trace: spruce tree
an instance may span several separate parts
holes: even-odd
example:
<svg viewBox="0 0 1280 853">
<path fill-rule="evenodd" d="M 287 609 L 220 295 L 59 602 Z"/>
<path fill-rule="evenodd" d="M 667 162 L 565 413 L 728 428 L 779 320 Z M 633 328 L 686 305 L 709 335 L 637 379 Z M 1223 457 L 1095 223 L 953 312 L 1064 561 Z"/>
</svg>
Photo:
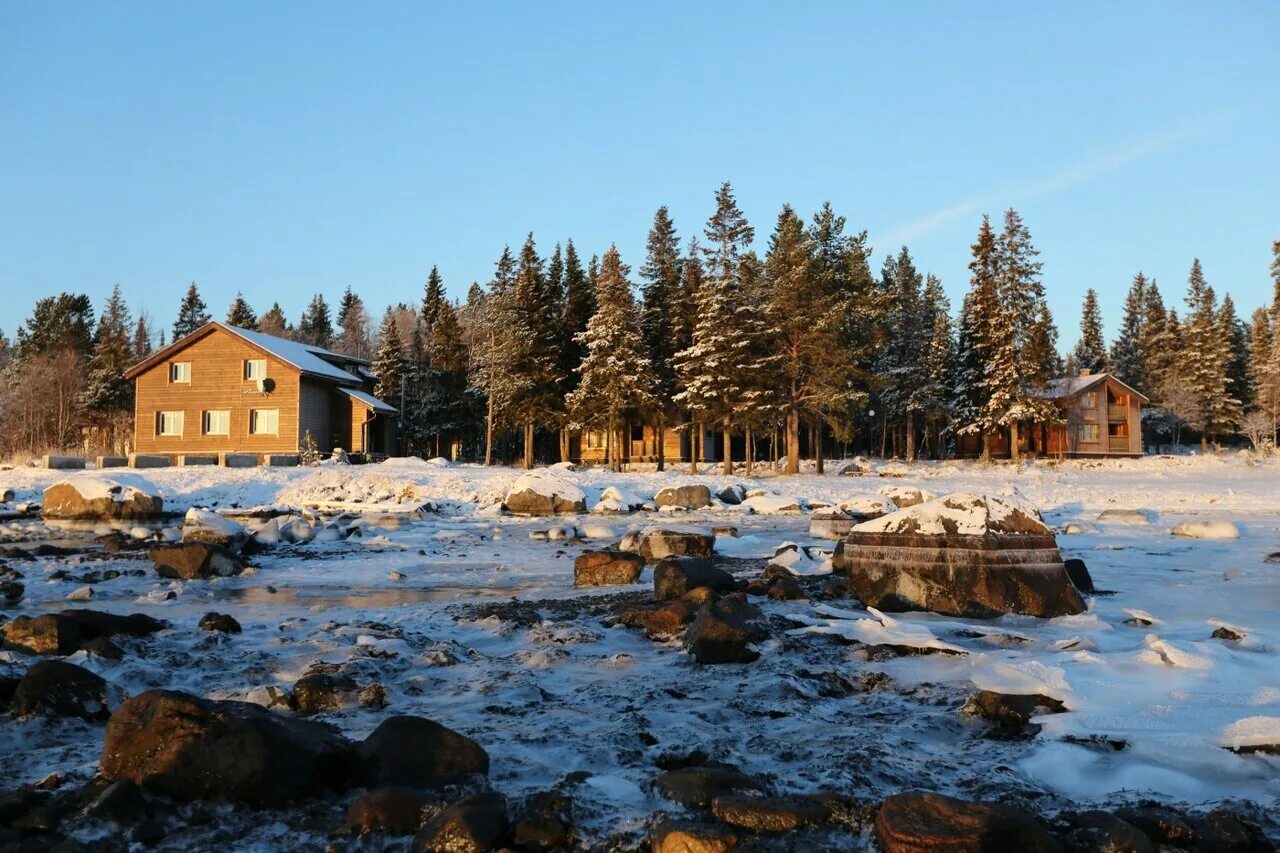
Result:
<svg viewBox="0 0 1280 853">
<path fill-rule="evenodd" d="M 1227 380 L 1227 391 L 1229 399 L 1235 402 L 1226 404 L 1223 414 L 1224 421 L 1230 424 L 1232 431 L 1239 426 L 1244 412 L 1252 407 L 1251 387 L 1248 356 L 1249 338 L 1248 331 L 1238 317 L 1232 297 L 1225 293 L 1222 303 L 1218 323 L 1218 340 L 1224 354 Z"/>
<path fill-rule="evenodd" d="M 437 267 L 433 265 L 426 282 L 421 310 L 421 317 L 428 339 L 431 334 L 439 315 L 447 301 L 442 278 Z"/>
<path fill-rule="evenodd" d="M 378 348 L 372 367 L 377 379 L 374 392 L 375 396 L 398 409 L 400 405 L 402 383 L 406 371 L 404 344 L 399 331 L 397 319 L 394 310 L 389 308 L 385 314 L 380 327 Z"/>
<path fill-rule="evenodd" d="M 665 432 L 673 398 L 677 391 L 677 377 L 675 367 L 675 355 L 679 347 L 676 329 L 676 313 L 679 307 L 682 270 L 679 241 L 674 224 L 665 205 L 657 209 L 648 237 L 646 259 L 639 271 L 643 279 L 642 292 L 641 329 L 645 350 L 649 357 L 654 381 L 653 409 L 656 419 L 657 470 L 665 470 Z"/>
<path fill-rule="evenodd" d="M 180 305 L 178 315 L 173 327 L 173 340 L 175 341 L 189 334 L 210 321 L 211 317 L 204 302 L 199 293 L 196 283 L 192 281 Z"/>
<path fill-rule="evenodd" d="M 1196 401 L 1201 420 L 1200 424 L 1202 452 L 1207 452 L 1211 440 L 1234 428 L 1239 401 L 1230 397 L 1228 372 L 1229 343 L 1223 336 L 1224 330 L 1214 291 L 1205 279 L 1199 260 L 1195 258 L 1188 279 L 1188 290 L 1185 298 L 1188 314 L 1183 325 L 1183 346 L 1177 372 L 1185 381 Z"/>
<path fill-rule="evenodd" d="M 1275 325 L 1276 316 L 1271 308 L 1259 307 L 1252 316 L 1250 326 L 1249 359 L 1249 375 L 1251 386 L 1251 397 L 1254 409 L 1270 417 L 1273 446 L 1275 443 L 1277 426 L 1280 422 L 1280 348 L 1276 338 L 1280 331 Z"/>
<path fill-rule="evenodd" d="M 1093 373 L 1105 372 L 1108 367 L 1099 306 L 1096 291 L 1090 287 L 1086 292 L 1082 310 L 1081 335 L 1073 352 L 1073 357 L 1078 370 L 1088 370 Z"/>
<path fill-rule="evenodd" d="M 425 430 L 427 438 L 435 441 L 435 455 L 442 455 L 441 437 L 447 435 L 459 436 L 472 423 L 473 399 L 468 388 L 469 357 L 457 311 L 448 300 L 444 300 L 435 311 L 428 352 L 432 380 L 425 402 Z"/>
<path fill-rule="evenodd" d="M 332 344 L 334 333 L 330 310 L 328 305 L 322 294 L 316 294 L 311 300 L 298 325 L 298 338 L 301 342 L 327 350 Z"/>
<path fill-rule="evenodd" d="M 579 368 L 580 384 L 567 400 L 572 419 L 578 426 L 606 428 L 608 464 L 615 470 L 620 470 L 619 441 L 619 419 L 629 410 L 647 407 L 654 402 L 653 390 L 654 378 L 641 331 L 640 314 L 632 295 L 627 266 L 621 262 L 616 247 L 611 246 L 603 257 L 596 283 L 596 311 L 579 337 L 588 352 Z"/>
<path fill-rule="evenodd" d="M 950 393 L 954 352 L 954 345 L 949 303 L 939 279 L 931 274 L 926 276 L 921 308 L 921 324 L 929 330 L 927 347 L 924 357 L 924 382 L 913 396 L 915 404 L 924 415 L 926 426 L 926 437 L 931 443 L 931 451 L 934 458 L 942 458 L 942 428 L 950 416 Z"/>
<path fill-rule="evenodd" d="M 237 292 L 235 299 L 229 308 L 225 323 L 231 326 L 256 331 L 258 327 L 258 320 L 252 308 L 244 298 L 241 292 Z"/>
<path fill-rule="evenodd" d="M 112 446 L 118 446 L 121 432 L 128 433 L 128 420 L 133 412 L 134 390 L 133 383 L 125 378 L 124 373 L 133 364 L 133 347 L 131 337 L 131 317 L 117 284 L 103 308 L 94 337 L 93 348 L 87 364 L 87 379 L 81 402 L 96 425 L 104 430 Z"/>
<path fill-rule="evenodd" d="M 984 216 L 977 238 L 972 247 L 973 258 L 969 265 L 971 275 L 970 288 L 962 308 L 956 393 L 956 404 L 960 433 L 981 435 L 983 459 L 990 460 L 990 436 L 1001 424 L 1010 397 L 1018 383 L 1016 336 L 1001 301 L 997 277 L 997 241 L 988 217 Z"/>
<path fill-rule="evenodd" d="M 916 444 L 916 415 L 923 411 L 918 394 L 927 382 L 927 370 L 924 358 L 933 331 L 931 322 L 923 316 L 922 305 L 923 276 L 917 269 L 907 247 L 903 246 L 896 258 L 887 256 L 882 271 L 881 291 L 888 307 L 885 317 L 887 333 L 877 359 L 877 372 L 881 385 L 878 398 L 886 413 L 896 424 L 901 424 L 907 461 L 914 461 Z"/>
<path fill-rule="evenodd" d="M 44 297 L 37 300 L 31 315 L 17 331 L 16 351 L 19 361 L 26 361 L 36 356 L 57 354 L 68 350 L 79 356 L 87 356 L 93 346 L 94 312 L 89 296 L 64 292 L 55 297 Z"/>
<path fill-rule="evenodd" d="M 337 338 L 333 345 L 334 351 L 358 358 L 367 359 L 372 355 L 372 349 L 369 338 L 370 324 L 368 313 L 361 298 L 347 286 L 341 299 L 337 316 Z"/>
<path fill-rule="evenodd" d="M 593 284 L 596 273 L 589 274 L 584 270 L 574 243 L 571 239 L 566 242 L 564 257 L 563 288 L 565 294 L 563 327 L 569 336 L 566 358 L 576 368 L 586 354 L 584 346 L 575 336 L 585 330 L 588 321 L 595 311 Z"/>
<path fill-rule="evenodd" d="M 1126 296 L 1120 331 L 1111 348 L 1109 358 L 1111 369 L 1119 380 L 1139 390 L 1147 389 L 1148 383 L 1142 351 L 1142 343 L 1147 312 L 1147 280 L 1140 270 L 1135 276 Z"/>
<path fill-rule="evenodd" d="M 153 351 L 152 335 L 149 318 L 145 313 L 139 315 L 134 329 L 132 341 L 132 358 L 135 363 L 142 361 L 150 355 Z"/>
<path fill-rule="evenodd" d="M 278 302 L 274 302 L 271 307 L 259 318 L 258 329 L 261 333 L 283 338 L 290 338 L 294 335 L 292 328 Z"/>
<path fill-rule="evenodd" d="M 1176 326 L 1170 326 L 1170 311 L 1166 308 L 1156 280 L 1148 280 L 1146 289 L 1144 317 L 1139 347 L 1140 358 L 1146 386 L 1140 389 L 1157 405 L 1161 402 L 1164 387 L 1171 377 L 1173 366 L 1178 354 L 1174 339 L 1177 333 Z"/>
</svg>

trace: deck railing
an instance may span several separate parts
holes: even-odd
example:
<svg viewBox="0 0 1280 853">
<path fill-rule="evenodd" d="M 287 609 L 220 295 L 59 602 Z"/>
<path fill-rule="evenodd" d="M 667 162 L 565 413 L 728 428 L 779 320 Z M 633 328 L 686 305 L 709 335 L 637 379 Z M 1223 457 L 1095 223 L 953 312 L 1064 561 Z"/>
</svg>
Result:
<svg viewBox="0 0 1280 853">
<path fill-rule="evenodd" d="M 1110 452 L 1129 452 L 1130 449 L 1128 436 L 1108 436 L 1108 448 Z"/>
<path fill-rule="evenodd" d="M 1111 404 L 1107 406 L 1109 420 L 1114 421 L 1123 421 L 1127 420 L 1128 414 L 1128 407 L 1122 404 L 1120 405 Z"/>
</svg>

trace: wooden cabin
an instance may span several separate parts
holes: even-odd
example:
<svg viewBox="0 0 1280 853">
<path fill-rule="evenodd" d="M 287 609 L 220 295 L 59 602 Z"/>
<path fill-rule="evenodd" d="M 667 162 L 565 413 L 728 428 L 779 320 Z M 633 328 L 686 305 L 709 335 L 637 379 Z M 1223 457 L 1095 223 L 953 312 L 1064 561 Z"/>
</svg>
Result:
<svg viewBox="0 0 1280 853">
<path fill-rule="evenodd" d="M 139 453 L 178 455 L 228 452 L 265 454 L 302 452 L 308 431 L 320 451 L 327 454 L 338 448 L 359 454 L 393 454 L 397 447 L 397 409 L 373 396 L 375 378 L 367 361 L 317 347 L 214 321 L 159 350 L 125 373 L 135 384 L 134 450 Z"/>
<path fill-rule="evenodd" d="M 1025 424 L 1019 430 L 1019 455 L 1072 458 L 1138 457 L 1142 455 L 1141 411 L 1148 398 L 1109 373 L 1091 373 L 1086 370 L 1076 376 L 1055 378 L 1049 381 L 1043 396 L 1056 404 L 1062 414 L 1060 422 Z M 983 447 L 981 435 L 968 434 L 957 437 L 957 456 L 979 456 Z M 988 436 L 992 458 L 1010 457 L 1008 430 L 1001 430 Z"/>
</svg>

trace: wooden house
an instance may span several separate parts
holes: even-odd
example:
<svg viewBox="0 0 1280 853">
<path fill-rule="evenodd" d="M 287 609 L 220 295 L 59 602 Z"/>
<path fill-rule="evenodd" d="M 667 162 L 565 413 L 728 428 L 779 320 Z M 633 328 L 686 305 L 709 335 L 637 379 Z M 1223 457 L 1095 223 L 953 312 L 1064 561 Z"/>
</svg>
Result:
<svg viewBox="0 0 1280 853">
<path fill-rule="evenodd" d="M 1056 403 L 1061 418 L 1055 422 L 1022 425 L 1019 430 L 1019 455 L 1067 458 L 1138 457 L 1142 455 L 1141 411 L 1148 398 L 1109 373 L 1092 373 L 1086 370 L 1075 376 L 1055 378 L 1049 382 L 1042 396 Z M 981 454 L 982 436 L 970 434 L 957 437 L 957 456 L 976 456 Z M 991 455 L 997 458 L 1010 457 L 1009 432 L 1002 430 L 988 437 Z"/>
<path fill-rule="evenodd" d="M 368 361 L 297 342 L 212 321 L 149 356 L 125 374 L 135 383 L 134 450 L 140 453 L 178 455 L 229 452 L 267 454 L 299 453 L 309 432 L 319 451 L 327 453 L 337 448 L 361 454 L 392 454 L 397 448 L 397 409 L 372 396 L 375 379 Z"/>
</svg>

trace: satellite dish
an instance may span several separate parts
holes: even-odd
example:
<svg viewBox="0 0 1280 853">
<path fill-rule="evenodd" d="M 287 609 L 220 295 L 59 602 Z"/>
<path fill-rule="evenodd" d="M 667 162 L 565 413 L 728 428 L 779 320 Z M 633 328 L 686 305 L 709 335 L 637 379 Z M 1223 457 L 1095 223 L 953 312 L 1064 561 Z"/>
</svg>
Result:
<svg viewBox="0 0 1280 853">
<path fill-rule="evenodd" d="M 260 378 L 256 380 L 257 390 L 261 393 L 269 393 L 274 390 L 275 384 L 274 380 L 270 378 Z"/>
</svg>

